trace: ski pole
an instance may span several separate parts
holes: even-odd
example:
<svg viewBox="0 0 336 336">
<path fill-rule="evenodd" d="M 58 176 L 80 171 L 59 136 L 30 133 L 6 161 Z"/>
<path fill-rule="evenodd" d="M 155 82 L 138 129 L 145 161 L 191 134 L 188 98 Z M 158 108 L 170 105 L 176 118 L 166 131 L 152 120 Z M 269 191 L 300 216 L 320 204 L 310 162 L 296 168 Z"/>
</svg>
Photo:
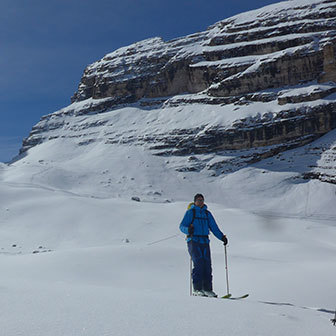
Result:
<svg viewBox="0 0 336 336">
<path fill-rule="evenodd" d="M 192 296 L 192 258 L 190 255 L 190 296 Z M 191 245 L 192 246 L 192 242 Z M 192 249 L 192 247 L 190 248 Z"/>
<path fill-rule="evenodd" d="M 190 296 L 192 296 L 192 289 L 193 285 L 192 278 L 192 272 L 193 264 L 192 260 L 193 248 L 193 244 L 192 235 L 190 235 L 191 240 L 190 241 Z"/>
<path fill-rule="evenodd" d="M 227 295 L 230 295 L 229 290 L 229 285 L 228 270 L 227 252 L 226 244 L 225 246 L 224 244 L 225 257 L 225 261 L 226 277 L 227 293 Z"/>
<path fill-rule="evenodd" d="M 163 238 L 159 240 L 151 242 L 147 244 L 148 246 L 159 243 L 160 242 L 168 240 L 176 237 L 180 235 L 181 234 L 176 234 L 165 238 Z"/>
</svg>

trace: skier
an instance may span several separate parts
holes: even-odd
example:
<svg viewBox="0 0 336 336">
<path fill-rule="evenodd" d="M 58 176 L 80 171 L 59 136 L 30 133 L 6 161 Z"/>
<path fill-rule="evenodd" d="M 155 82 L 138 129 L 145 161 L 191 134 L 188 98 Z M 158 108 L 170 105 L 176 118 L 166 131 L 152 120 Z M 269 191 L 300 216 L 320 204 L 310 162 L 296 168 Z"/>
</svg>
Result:
<svg viewBox="0 0 336 336">
<path fill-rule="evenodd" d="M 216 293 L 213 292 L 212 281 L 211 257 L 208 234 L 209 236 L 209 230 L 220 240 L 224 242 L 225 246 L 228 242 L 227 237 L 221 232 L 216 223 L 214 218 L 204 203 L 204 198 L 202 194 L 196 194 L 194 198 L 194 203 L 192 203 L 189 210 L 187 210 L 180 225 L 180 230 L 187 235 L 187 239 L 188 251 L 193 262 L 194 266 L 192 271 L 193 295 L 213 297 L 217 297 Z"/>
</svg>

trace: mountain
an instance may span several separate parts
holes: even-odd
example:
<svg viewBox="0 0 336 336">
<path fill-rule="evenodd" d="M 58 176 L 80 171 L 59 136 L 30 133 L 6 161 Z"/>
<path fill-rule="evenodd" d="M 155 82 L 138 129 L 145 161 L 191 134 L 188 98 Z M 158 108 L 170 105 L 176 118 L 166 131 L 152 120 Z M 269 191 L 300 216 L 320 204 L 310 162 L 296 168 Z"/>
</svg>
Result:
<svg viewBox="0 0 336 336">
<path fill-rule="evenodd" d="M 86 68 L 71 105 L 43 118 L 33 129 L 21 148 L 21 154 L 36 145 L 57 138 L 72 138 L 79 145 L 103 141 L 108 145 L 115 143 L 145 146 L 155 155 L 180 156 L 199 154 L 216 154 L 228 150 L 242 150 L 258 148 L 243 161 L 252 162 L 275 155 L 282 151 L 309 143 L 335 128 L 336 68 L 335 48 L 336 42 L 336 2 L 328 0 L 320 1 L 295 0 L 283 2 L 246 13 L 218 22 L 202 32 L 165 42 L 160 38 L 151 38 L 114 51 Z M 186 169 L 194 169 L 186 163 Z M 224 159 L 223 167 L 227 165 Z"/>
<path fill-rule="evenodd" d="M 154 199 L 172 200 L 189 188 L 185 186 L 187 180 L 192 179 L 193 190 L 204 188 L 204 181 L 212 181 L 209 191 L 221 198 L 223 178 L 231 179 L 258 163 L 263 171 L 289 172 L 295 185 L 299 179 L 303 184 L 311 179 L 334 183 L 336 174 L 334 152 L 335 143 L 332 131 L 336 125 L 336 60 L 335 56 L 336 36 L 336 1 L 324 0 L 296 0 L 282 2 L 232 17 L 214 24 L 205 31 L 165 42 L 160 38 L 151 38 L 114 51 L 86 68 L 70 105 L 41 119 L 33 128 L 28 138 L 24 140 L 16 166 L 23 166 L 32 159 L 49 168 L 33 175 L 42 183 L 57 186 L 61 178 L 69 180 L 68 187 L 72 190 L 79 189 L 70 182 L 80 173 L 81 188 L 90 181 L 101 186 L 99 194 L 117 196 L 136 194 Z M 169 190 L 160 180 L 168 178 L 171 182 Z M 84 163 L 80 169 L 72 169 L 79 161 Z M 98 171 L 110 172 L 98 178 Z M 109 169 L 111 165 L 118 167 L 114 173 Z M 130 182 L 125 184 L 126 174 Z M 105 156 L 99 158 L 97 151 Z M 135 180 L 144 182 L 139 184 Z"/>
</svg>

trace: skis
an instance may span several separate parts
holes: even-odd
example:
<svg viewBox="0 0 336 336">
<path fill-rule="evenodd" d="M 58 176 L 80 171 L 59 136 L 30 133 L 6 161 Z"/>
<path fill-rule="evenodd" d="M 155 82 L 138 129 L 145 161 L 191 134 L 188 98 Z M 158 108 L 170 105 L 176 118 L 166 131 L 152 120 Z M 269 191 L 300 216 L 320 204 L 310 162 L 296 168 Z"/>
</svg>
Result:
<svg viewBox="0 0 336 336">
<path fill-rule="evenodd" d="M 232 294 L 227 294 L 227 295 L 220 297 L 223 299 L 238 300 L 246 298 L 250 295 L 248 294 L 247 294 L 240 296 L 236 297 L 232 297 Z"/>
<path fill-rule="evenodd" d="M 193 294 L 193 296 L 205 297 L 210 298 L 227 299 L 234 300 L 238 300 L 246 298 L 250 295 L 248 294 L 247 294 L 240 296 L 236 297 L 232 297 L 232 294 L 228 294 L 224 296 L 220 297 L 212 297 L 204 295 L 201 295 Z"/>
</svg>

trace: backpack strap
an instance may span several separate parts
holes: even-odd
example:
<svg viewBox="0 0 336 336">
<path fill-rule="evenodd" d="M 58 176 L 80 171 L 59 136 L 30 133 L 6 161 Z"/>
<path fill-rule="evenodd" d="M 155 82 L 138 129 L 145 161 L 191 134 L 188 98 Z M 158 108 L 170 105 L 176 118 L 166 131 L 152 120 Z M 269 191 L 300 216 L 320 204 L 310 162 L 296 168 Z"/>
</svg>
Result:
<svg viewBox="0 0 336 336">
<path fill-rule="evenodd" d="M 194 221 L 196 216 L 196 212 L 195 208 L 190 209 L 193 211 L 193 215 L 192 220 L 190 224 L 191 225 L 192 225 Z"/>
</svg>

